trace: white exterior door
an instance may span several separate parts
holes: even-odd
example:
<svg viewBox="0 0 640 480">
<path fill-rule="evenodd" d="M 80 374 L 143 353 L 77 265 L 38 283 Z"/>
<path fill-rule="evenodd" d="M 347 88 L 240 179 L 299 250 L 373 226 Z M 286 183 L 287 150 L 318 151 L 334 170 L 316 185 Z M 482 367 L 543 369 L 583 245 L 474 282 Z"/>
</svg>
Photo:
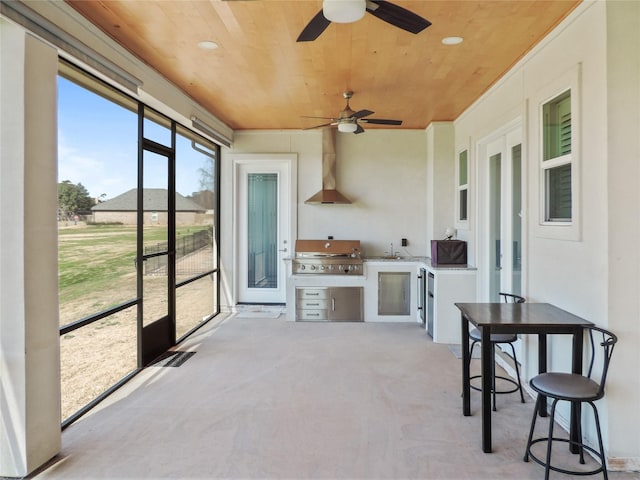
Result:
<svg viewBox="0 0 640 480">
<path fill-rule="evenodd" d="M 479 176 L 485 187 L 486 194 L 480 200 L 479 259 L 479 272 L 482 277 L 480 293 L 480 299 L 487 301 L 500 301 L 499 292 L 521 294 L 523 290 L 522 281 L 522 259 L 523 255 L 522 234 L 523 187 L 522 174 L 522 138 L 520 123 L 507 128 L 488 138 L 486 142 L 481 142 L 479 146 L 480 171 Z M 521 340 L 514 343 L 516 354 L 520 358 Z M 510 352 L 508 348 L 504 351 Z"/>
<path fill-rule="evenodd" d="M 480 168 L 479 174 L 480 180 L 485 186 L 485 195 L 480 199 L 479 260 L 479 267 L 482 277 L 480 296 L 485 301 L 499 301 L 498 292 L 522 294 L 522 185 L 521 130 L 519 125 L 488 139 L 487 143 L 481 143 L 479 148 Z"/>
<path fill-rule="evenodd" d="M 234 156 L 235 192 L 235 239 L 234 243 L 236 272 L 235 279 L 236 302 L 254 304 L 284 304 L 286 300 L 286 266 L 284 259 L 292 254 L 295 231 L 296 194 L 295 181 L 296 155 L 292 154 L 276 155 L 270 154 L 258 155 L 250 155 Z"/>
</svg>

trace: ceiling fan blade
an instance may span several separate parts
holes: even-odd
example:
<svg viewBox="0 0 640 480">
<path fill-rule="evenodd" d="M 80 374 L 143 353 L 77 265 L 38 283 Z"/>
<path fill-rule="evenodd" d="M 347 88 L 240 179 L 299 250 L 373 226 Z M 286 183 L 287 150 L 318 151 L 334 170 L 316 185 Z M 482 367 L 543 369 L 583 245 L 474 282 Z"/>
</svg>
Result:
<svg viewBox="0 0 640 480">
<path fill-rule="evenodd" d="M 393 4 L 387 1 L 381 0 L 367 0 L 367 4 L 366 8 L 368 12 L 382 20 L 406 31 L 416 34 L 430 26 L 431 22 L 416 14 L 399 6 Z"/>
<path fill-rule="evenodd" d="M 329 117 L 311 116 L 301 116 L 301 118 L 305 118 L 320 119 L 325 119 L 335 121 L 337 121 L 337 118 L 333 117 Z"/>
<path fill-rule="evenodd" d="M 337 122 L 329 122 L 331 123 L 327 123 L 306 128 L 303 130 L 306 130 L 318 128 L 324 127 L 337 125 Z"/>
<path fill-rule="evenodd" d="M 322 10 L 317 14 L 316 14 L 303 30 L 299 36 L 296 41 L 299 42 L 303 42 L 312 41 L 319 37 L 329 25 L 331 22 L 323 16 L 323 12 Z"/>
<path fill-rule="evenodd" d="M 363 119 L 362 122 L 367 123 L 373 124 L 390 125 L 400 125 L 402 124 L 402 120 L 382 119 Z"/>
<path fill-rule="evenodd" d="M 354 132 L 354 134 L 359 134 L 365 132 L 365 131 L 358 123 L 357 128 Z"/>
<path fill-rule="evenodd" d="M 357 118 L 362 118 L 369 115 L 373 114 L 375 112 L 368 110 L 364 109 L 356 112 L 352 115 L 352 117 Z"/>
</svg>

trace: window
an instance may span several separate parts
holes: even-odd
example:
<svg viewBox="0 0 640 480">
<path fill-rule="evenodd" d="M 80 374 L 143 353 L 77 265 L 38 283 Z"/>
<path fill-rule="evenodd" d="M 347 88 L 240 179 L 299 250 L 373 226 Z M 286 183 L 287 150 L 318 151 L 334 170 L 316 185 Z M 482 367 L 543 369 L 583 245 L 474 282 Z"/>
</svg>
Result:
<svg viewBox="0 0 640 480">
<path fill-rule="evenodd" d="M 468 221 L 468 151 L 466 150 L 460 152 L 458 158 L 458 180 L 457 184 L 458 196 L 458 221 Z"/>
<path fill-rule="evenodd" d="M 543 174 L 544 196 L 544 222 L 572 222 L 572 124 L 571 91 L 567 90 L 546 103 L 542 107 L 542 159 L 541 166 Z"/>
<path fill-rule="evenodd" d="M 580 241 L 582 234 L 581 216 L 582 202 L 580 173 L 582 164 L 581 145 L 581 64 L 577 63 L 556 77 L 540 79 L 544 84 L 530 97 L 529 122 L 533 141 L 530 145 L 531 158 L 535 158 L 538 166 L 538 175 L 534 175 L 531 180 L 533 189 L 538 195 L 538 201 L 533 206 L 538 221 L 533 225 L 533 234 L 539 237 L 557 240 Z"/>
<path fill-rule="evenodd" d="M 63 429 L 95 404 L 96 397 L 110 394 L 144 366 L 146 353 L 143 347 L 156 341 L 155 330 L 143 328 L 159 319 L 172 336 L 170 343 L 179 342 L 219 313 L 219 193 L 219 146 L 143 105 L 61 59 L 58 81 L 58 258 L 61 377 Z M 169 194 L 175 184 L 175 202 L 169 202 Z M 173 241 L 173 256 L 164 255 Z"/>
</svg>

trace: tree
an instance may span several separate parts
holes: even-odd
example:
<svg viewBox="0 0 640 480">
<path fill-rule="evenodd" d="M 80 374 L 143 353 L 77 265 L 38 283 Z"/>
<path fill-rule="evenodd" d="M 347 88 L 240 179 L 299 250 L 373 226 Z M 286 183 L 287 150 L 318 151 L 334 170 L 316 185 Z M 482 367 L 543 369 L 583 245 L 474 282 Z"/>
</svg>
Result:
<svg viewBox="0 0 640 480">
<path fill-rule="evenodd" d="M 93 202 L 86 188 L 80 183 L 74 185 L 68 180 L 64 180 L 58 184 L 58 207 L 61 218 L 70 219 L 75 215 L 89 211 L 93 204 Z"/>
</svg>

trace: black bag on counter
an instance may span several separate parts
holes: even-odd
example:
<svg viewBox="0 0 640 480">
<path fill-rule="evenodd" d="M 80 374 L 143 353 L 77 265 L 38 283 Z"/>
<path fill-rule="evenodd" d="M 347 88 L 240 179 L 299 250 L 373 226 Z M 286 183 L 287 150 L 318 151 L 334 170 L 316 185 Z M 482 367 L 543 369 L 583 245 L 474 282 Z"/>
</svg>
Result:
<svg viewBox="0 0 640 480">
<path fill-rule="evenodd" d="M 433 266 L 460 265 L 467 265 L 467 242 L 459 240 L 431 240 L 431 261 Z"/>
</svg>

